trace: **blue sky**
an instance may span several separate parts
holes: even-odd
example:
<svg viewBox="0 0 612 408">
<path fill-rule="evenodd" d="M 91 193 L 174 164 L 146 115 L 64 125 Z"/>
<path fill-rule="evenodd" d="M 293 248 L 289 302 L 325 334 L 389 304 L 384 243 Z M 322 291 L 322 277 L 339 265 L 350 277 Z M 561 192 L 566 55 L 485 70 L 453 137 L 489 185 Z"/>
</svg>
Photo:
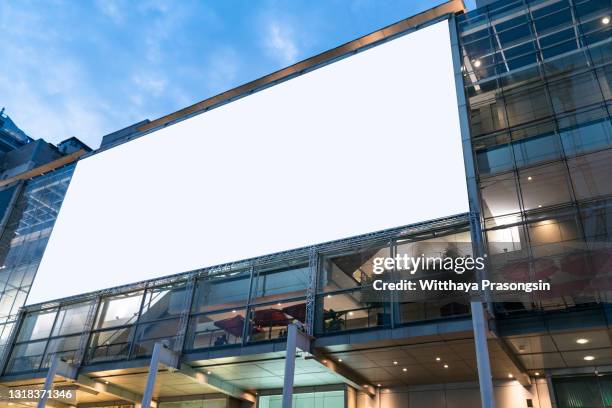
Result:
<svg viewBox="0 0 612 408">
<path fill-rule="evenodd" d="M 0 8 L 0 104 L 19 126 L 31 136 L 55 143 L 74 135 L 96 149 L 103 135 L 144 119 L 154 119 L 338 45 L 441 3 L 441 0 L 378 0 L 273 1 L 221 0 L 217 1 L 167 0 L 106 0 L 88 1 L 66 0 L 1 0 Z M 472 0 L 465 3 L 473 9 Z"/>
</svg>

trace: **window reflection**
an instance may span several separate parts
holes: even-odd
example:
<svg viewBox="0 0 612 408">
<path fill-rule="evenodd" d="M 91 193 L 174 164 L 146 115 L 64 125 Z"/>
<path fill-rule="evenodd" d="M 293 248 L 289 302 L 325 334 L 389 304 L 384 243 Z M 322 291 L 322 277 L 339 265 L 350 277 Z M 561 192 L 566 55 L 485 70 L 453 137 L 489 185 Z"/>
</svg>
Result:
<svg viewBox="0 0 612 408">
<path fill-rule="evenodd" d="M 70 334 L 81 333 L 86 330 L 86 320 L 88 315 L 95 306 L 94 302 L 89 302 L 84 304 L 69 305 L 61 308 L 58 314 L 56 322 L 53 331 L 53 336 L 60 336 Z"/>
<path fill-rule="evenodd" d="M 53 309 L 29 314 L 27 315 L 24 320 L 18 336 L 17 341 L 25 341 L 45 338 L 49 336 L 51 332 L 56 315 L 57 310 Z"/>
<path fill-rule="evenodd" d="M 612 125 L 608 119 L 592 121 L 578 125 L 568 126 L 561 131 L 561 137 L 565 153 L 570 156 L 588 152 L 605 148 L 612 146 Z M 594 116 L 599 116 L 605 114 L 600 109 L 599 111 L 583 113 L 579 119 L 589 119 Z M 562 122 L 568 125 L 576 119 L 572 118 L 565 118 Z"/>
<path fill-rule="evenodd" d="M 186 301 L 186 289 L 184 285 L 178 288 L 170 286 L 148 289 L 145 294 L 141 312 L 140 321 L 148 321 L 161 319 L 180 315 L 187 308 Z"/>
<path fill-rule="evenodd" d="M 259 270 L 254 281 L 253 296 L 252 302 L 263 302 L 280 299 L 304 296 L 310 280 L 310 269 L 307 263 L 281 269 L 267 270 Z"/>
<path fill-rule="evenodd" d="M 139 291 L 107 298 L 104 298 L 101 303 L 95 327 L 97 329 L 121 326 L 135 323 L 137 320 L 142 300 L 143 292 Z"/>
<path fill-rule="evenodd" d="M 250 270 L 243 271 L 208 277 L 198 280 L 196 290 L 192 311 L 196 313 L 222 309 L 237 308 L 244 306 L 247 302 L 249 294 L 250 280 Z"/>
<path fill-rule="evenodd" d="M 612 173 L 612 149 L 573 158 L 568 160 L 569 169 L 577 199 L 587 199 L 604 196 L 612 193 L 612 184 L 609 177 Z"/>
<path fill-rule="evenodd" d="M 368 285 L 373 281 L 373 259 L 379 257 L 386 257 L 390 256 L 390 251 L 388 246 L 384 247 L 375 247 L 353 251 L 349 253 L 327 257 L 323 258 L 323 266 L 319 283 L 319 291 L 327 292 L 341 289 L 345 289 Z"/>
</svg>

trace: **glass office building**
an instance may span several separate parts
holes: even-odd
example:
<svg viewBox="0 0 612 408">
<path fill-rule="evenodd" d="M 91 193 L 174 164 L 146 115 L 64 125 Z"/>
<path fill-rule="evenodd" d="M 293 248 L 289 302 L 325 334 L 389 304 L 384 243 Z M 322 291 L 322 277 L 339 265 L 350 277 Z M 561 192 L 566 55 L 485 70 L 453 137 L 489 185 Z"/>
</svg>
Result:
<svg viewBox="0 0 612 408">
<path fill-rule="evenodd" d="M 461 79 L 458 96 L 467 156 L 470 193 L 479 210 L 375 233 L 132 284 L 22 308 L 17 319 L 11 305 L 14 325 L 3 357 L 0 395 L 5 397 L 10 390 L 71 390 L 73 396 L 41 402 L 45 404 L 91 407 L 139 405 L 152 399 L 161 407 L 282 407 L 287 367 L 292 366 L 293 407 L 343 407 L 612 407 L 612 282 L 604 272 L 612 271 L 609 230 L 612 226 L 612 122 L 610 114 L 612 107 L 612 3 L 608 0 L 509 0 L 494 2 L 472 11 L 431 11 L 431 19 L 448 19 L 457 77 Z M 546 296 L 535 296 L 519 301 L 486 302 L 486 324 L 479 327 L 474 307 L 466 295 L 404 299 L 391 295 L 379 300 L 365 296 L 373 280 L 373 258 L 421 252 L 430 243 L 481 245 L 490 260 L 490 273 L 508 279 L 548 280 L 562 288 Z M 18 287 L 27 287 L 35 272 L 41 246 L 33 244 L 27 255 L 14 256 L 13 270 L 23 270 Z M 293 323 L 308 332 L 308 351 L 301 350 L 293 363 L 287 363 L 288 338 Z M 59 181 L 65 193 L 72 167 L 32 180 L 31 193 Z M 30 214 L 43 214 L 39 201 L 22 196 Z M 0 255 L 9 260 L 10 241 L 3 234 Z M 37 223 L 23 223 L 23 229 L 45 222 L 44 216 L 36 216 Z M 1 406 L 27 403 L 3 398 Z M 484 343 L 478 343 L 478 331 L 485 331 Z M 492 378 L 489 387 L 482 375 Z M 53 201 L 59 206 L 63 193 Z"/>
<path fill-rule="evenodd" d="M 4 347 L 17 317 L 19 309 L 23 306 L 33 280 L 70 181 L 74 165 L 69 165 L 43 176 L 37 177 L 31 180 L 10 186 L 0 191 L 0 195 L 5 196 L 6 210 L 8 209 L 11 199 L 16 199 L 10 211 L 3 211 L 6 215 L 6 222 L 0 240 L 0 284 L 2 288 L 0 294 L 0 348 L 4 352 Z"/>
</svg>

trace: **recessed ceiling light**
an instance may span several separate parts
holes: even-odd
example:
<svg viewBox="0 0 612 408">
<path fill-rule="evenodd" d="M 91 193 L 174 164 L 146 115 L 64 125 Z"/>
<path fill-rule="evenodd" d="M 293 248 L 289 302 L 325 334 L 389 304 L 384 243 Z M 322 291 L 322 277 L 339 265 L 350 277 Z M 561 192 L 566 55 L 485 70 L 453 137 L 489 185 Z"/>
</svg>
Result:
<svg viewBox="0 0 612 408">
<path fill-rule="evenodd" d="M 338 362 L 341 362 L 344 361 L 340 358 L 339 357 Z"/>
<path fill-rule="evenodd" d="M 104 381 L 105 384 L 109 384 L 109 381 Z"/>
<path fill-rule="evenodd" d="M 441 358 L 440 357 L 436 357 L 435 360 L 437 361 L 441 361 Z"/>
<path fill-rule="evenodd" d="M 509 373 L 508 376 L 508 378 L 514 378 L 513 374 Z"/>
<path fill-rule="evenodd" d="M 279 303 L 276 304 L 279 306 L 283 305 L 279 302 Z"/>
<path fill-rule="evenodd" d="M 351 316 L 355 313 L 351 311 L 351 312 L 348 313 L 349 316 Z"/>
<path fill-rule="evenodd" d="M 581 345 L 589 343 L 589 340 L 585 338 L 580 338 L 576 340 L 577 345 L 578 344 L 582 344 Z"/>
<path fill-rule="evenodd" d="M 533 180 L 532 179 L 532 176 L 528 176 L 527 179 L 529 181 Z"/>
<path fill-rule="evenodd" d="M 534 374 L 535 376 L 539 376 L 541 374 L 539 372 L 535 372 Z"/>
<path fill-rule="evenodd" d="M 393 364 L 396 365 L 399 363 L 397 361 L 393 361 Z"/>
<path fill-rule="evenodd" d="M 237 313 L 237 311 L 236 310 L 232 310 L 232 313 Z"/>
<path fill-rule="evenodd" d="M 542 205 L 538 205 L 538 208 L 542 208 Z"/>
<path fill-rule="evenodd" d="M 211 375 L 213 373 L 211 371 L 207 371 L 206 373 L 207 375 Z"/>
<path fill-rule="evenodd" d="M 589 361 L 591 361 L 595 359 L 595 357 L 590 355 L 588 355 L 584 357 L 584 360 Z"/>
<path fill-rule="evenodd" d="M 377 387 L 381 387 L 381 384 L 377 384 Z"/>
<path fill-rule="evenodd" d="M 602 21 L 602 23 L 607 25 L 608 24 L 610 23 L 610 17 L 608 16 L 604 16 L 606 17 L 603 17 L 601 21 Z"/>
<path fill-rule="evenodd" d="M 449 368 L 448 364 L 444 364 L 444 368 Z"/>
<path fill-rule="evenodd" d="M 403 368 L 402 370 L 403 372 L 407 372 L 407 368 Z"/>
<path fill-rule="evenodd" d="M 474 66 L 477 68 L 481 66 L 481 61 L 477 59 L 473 61 Z"/>
</svg>

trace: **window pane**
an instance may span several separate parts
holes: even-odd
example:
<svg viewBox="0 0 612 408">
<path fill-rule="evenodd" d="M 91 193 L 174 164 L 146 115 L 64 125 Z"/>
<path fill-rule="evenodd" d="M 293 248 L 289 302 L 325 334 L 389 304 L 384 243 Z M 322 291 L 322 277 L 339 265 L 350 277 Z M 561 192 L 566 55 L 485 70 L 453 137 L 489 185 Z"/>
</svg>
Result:
<svg viewBox="0 0 612 408">
<path fill-rule="evenodd" d="M 379 257 L 386 257 L 390 256 L 390 251 L 388 246 L 382 247 L 378 246 L 353 252 L 325 257 L 322 262 L 323 266 L 321 272 L 321 276 L 319 280 L 319 291 L 327 292 L 342 289 L 352 288 L 366 285 L 373 280 L 373 259 Z"/>
<path fill-rule="evenodd" d="M 567 178 L 567 172 L 564 164 L 558 163 L 519 171 L 519 180 L 521 187 L 521 193 L 523 201 L 524 211 L 530 210 L 571 201 L 570 190 Z"/>
<path fill-rule="evenodd" d="M 520 140 L 513 143 L 513 148 L 517 167 L 520 167 L 529 165 L 544 161 L 552 160 L 561 156 L 561 145 L 558 134 L 548 134 L 526 139 Z"/>
<path fill-rule="evenodd" d="M 124 359 L 128 357 L 131 341 L 131 335 L 133 330 L 133 326 L 126 328 L 105 330 L 93 333 L 89 349 L 89 362 L 94 362 Z"/>
<path fill-rule="evenodd" d="M 58 316 L 53 332 L 53 336 L 58 336 L 83 332 L 86 328 L 86 320 L 91 308 L 95 307 L 95 303 L 91 302 L 89 303 L 72 305 L 64 307 L 59 311 Z"/>
<path fill-rule="evenodd" d="M 444 296 L 443 299 L 430 299 L 420 302 L 401 302 L 398 306 L 400 322 L 407 323 L 432 319 L 436 319 L 453 316 L 466 315 L 470 315 L 470 308 L 469 301 L 466 296 L 462 296 L 455 298 L 448 296 Z"/>
<path fill-rule="evenodd" d="M 36 342 L 17 345 L 14 347 L 9 362 L 8 362 L 6 371 L 9 373 L 13 373 L 38 370 L 43 356 L 44 349 L 46 345 L 47 341 L 40 341 Z"/>
<path fill-rule="evenodd" d="M 484 179 L 480 184 L 482 201 L 482 210 L 485 218 L 496 217 L 503 215 L 515 213 L 520 211 L 516 183 L 514 173 L 509 173 Z"/>
<path fill-rule="evenodd" d="M 550 116 L 552 112 L 543 86 L 535 88 L 521 88 L 511 91 L 506 97 L 506 106 L 508 117 L 509 126 L 514 126 L 544 118 Z"/>
<path fill-rule="evenodd" d="M 72 363 L 81 341 L 81 335 L 65 337 L 50 340 L 43 361 L 42 368 L 49 367 L 51 360 L 55 357 L 59 357 L 68 363 Z"/>
<path fill-rule="evenodd" d="M 601 102 L 602 100 L 602 95 L 598 85 L 594 79 L 592 72 L 583 74 L 572 76 L 550 84 L 549 86 L 550 96 L 556 113 L 561 113 L 575 110 L 582 107 Z"/>
<path fill-rule="evenodd" d="M 33 313 L 26 316 L 20 329 L 17 341 L 25 341 L 49 337 L 56 315 L 56 310 L 49 311 L 45 311 Z"/>
<path fill-rule="evenodd" d="M 186 288 L 183 284 L 181 287 L 165 287 L 149 289 L 146 291 L 141 314 L 140 321 L 148 321 L 162 319 L 179 315 L 187 308 L 186 301 Z"/>
<path fill-rule="evenodd" d="M 486 234 L 488 245 L 488 253 L 493 263 L 497 262 L 501 263 L 511 259 L 523 258 L 527 253 L 527 240 L 523 225 L 515 225 L 504 228 L 499 228 L 487 231 Z"/>
<path fill-rule="evenodd" d="M 580 247 L 578 239 L 580 235 L 576 217 L 572 212 L 568 213 L 560 213 L 541 216 L 539 221 L 531 222 L 527 225 L 533 256 L 537 258 L 571 252 Z"/>
<path fill-rule="evenodd" d="M 103 299 L 100 306 L 96 325 L 95 326 L 96 329 L 121 326 L 135 323 L 138 317 L 139 311 L 141 304 L 143 293 L 144 292 L 141 291 L 135 292 Z"/>
<path fill-rule="evenodd" d="M 363 329 L 390 325 L 391 320 L 389 308 L 389 303 L 372 303 L 363 301 L 361 290 L 356 290 L 348 293 L 320 296 L 318 302 L 322 307 L 321 315 L 318 316 L 317 332 L 324 334 L 329 334 L 349 330 Z"/>
<path fill-rule="evenodd" d="M 282 303 L 255 307 L 250 310 L 249 321 L 249 342 L 279 339 L 285 339 L 287 335 L 287 325 L 296 320 L 304 323 L 306 312 L 306 305 L 304 300 Z"/>
<path fill-rule="evenodd" d="M 203 312 L 205 311 L 238 308 L 244 306 L 248 300 L 250 283 L 250 271 L 243 271 L 239 272 L 234 272 L 233 275 L 212 276 L 198 281 L 197 283 L 194 303 L 192 308 L 193 312 Z"/>
<path fill-rule="evenodd" d="M 134 343 L 133 356 L 138 357 L 151 355 L 154 347 L 155 343 L 160 342 L 169 349 L 173 349 L 178 331 L 179 319 L 170 319 L 151 323 L 139 324 L 136 333 Z"/>
<path fill-rule="evenodd" d="M 556 378 L 553 382 L 557 400 L 560 408 L 587 407 L 603 407 L 601 399 L 601 394 L 595 377 L 577 377 L 572 378 Z"/>
<path fill-rule="evenodd" d="M 226 346 L 230 345 L 241 344 L 245 320 L 245 309 L 238 309 L 220 313 L 215 313 L 193 316 L 190 321 L 188 335 L 186 343 L 186 349 L 197 349 Z"/>
<path fill-rule="evenodd" d="M 307 263 L 297 266 L 282 270 L 264 271 L 260 271 L 255 279 L 255 287 L 253 293 L 253 301 L 261 302 L 301 296 L 305 295 L 310 279 L 310 269 Z"/>
<path fill-rule="evenodd" d="M 508 170 L 512 168 L 512 157 L 509 145 L 500 145 L 502 146 L 497 146 L 486 149 L 478 150 L 476 154 L 477 163 L 479 174 L 485 175 L 502 171 Z"/>
<path fill-rule="evenodd" d="M 564 150 L 567 155 L 575 155 L 605 148 L 612 146 L 612 126 L 608 118 L 586 123 L 575 126 L 566 128 L 561 131 L 561 136 Z M 601 109 L 599 112 L 604 113 Z"/>
<path fill-rule="evenodd" d="M 592 242 L 607 242 L 612 243 L 612 200 L 606 200 L 602 202 L 598 202 L 583 206 L 580 211 L 582 220 L 583 227 L 585 232 L 585 237 Z"/>
<path fill-rule="evenodd" d="M 612 183 L 609 181 L 612 174 L 612 149 L 573 158 L 568 160 L 569 169 L 577 199 L 587 199 L 605 195 L 612 194 Z"/>
</svg>

